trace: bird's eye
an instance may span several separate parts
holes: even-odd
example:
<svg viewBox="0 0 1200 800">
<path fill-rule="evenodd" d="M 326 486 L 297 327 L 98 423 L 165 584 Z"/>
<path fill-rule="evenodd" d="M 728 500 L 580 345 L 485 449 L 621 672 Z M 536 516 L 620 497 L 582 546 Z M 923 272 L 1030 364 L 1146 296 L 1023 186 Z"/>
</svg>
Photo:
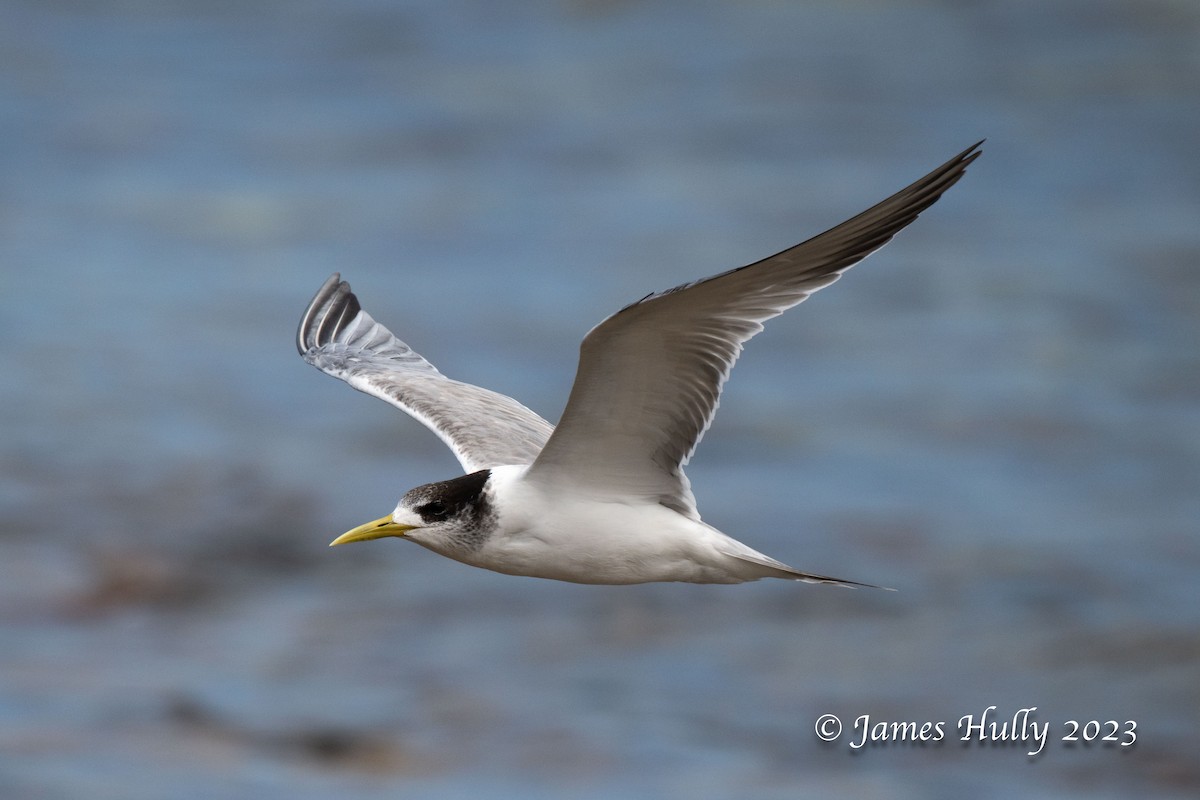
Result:
<svg viewBox="0 0 1200 800">
<path fill-rule="evenodd" d="M 447 515 L 446 509 L 443 503 L 439 501 L 432 501 L 420 506 L 416 509 L 423 519 L 432 519 L 439 520 L 444 519 Z"/>
</svg>

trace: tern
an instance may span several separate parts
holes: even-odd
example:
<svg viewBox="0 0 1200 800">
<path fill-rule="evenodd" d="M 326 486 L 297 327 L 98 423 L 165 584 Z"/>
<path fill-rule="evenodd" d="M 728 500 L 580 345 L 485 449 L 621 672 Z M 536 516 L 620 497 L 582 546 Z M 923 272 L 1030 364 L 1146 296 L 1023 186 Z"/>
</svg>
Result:
<svg viewBox="0 0 1200 800">
<path fill-rule="evenodd" d="M 296 346 L 306 362 L 366 393 L 392 403 L 432 430 L 454 453 L 466 474 L 416 487 L 404 494 L 390 515 L 355 528 L 335 539 L 330 546 L 389 537 L 405 538 L 458 562 L 507 574 L 590 584 L 632 584 L 650 582 L 736 583 L 772 578 L 852 586 L 871 585 L 800 571 L 759 552 L 702 521 L 684 468 L 713 418 L 723 386 L 745 343 L 763 329 L 763 324 L 837 280 L 850 267 L 884 245 L 957 182 L 980 153 L 980 142 L 872 208 L 802 243 L 755 263 L 641 298 L 594 326 L 582 341 L 576 377 L 557 427 L 510 397 L 447 377 L 364 311 L 347 283 L 334 273 L 317 292 L 300 321 Z"/>
</svg>

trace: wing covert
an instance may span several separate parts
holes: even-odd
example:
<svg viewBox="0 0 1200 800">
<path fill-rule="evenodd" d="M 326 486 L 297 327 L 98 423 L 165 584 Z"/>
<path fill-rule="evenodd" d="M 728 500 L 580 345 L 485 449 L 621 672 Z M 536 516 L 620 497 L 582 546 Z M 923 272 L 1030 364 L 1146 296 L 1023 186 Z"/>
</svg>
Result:
<svg viewBox="0 0 1200 800">
<path fill-rule="evenodd" d="M 684 467 L 716 411 L 721 390 L 746 341 L 763 329 L 763 324 L 839 278 L 844 271 L 886 243 L 957 182 L 979 154 L 980 142 L 895 194 L 858 215 L 802 243 L 761 261 L 643 298 L 599 323 L 583 340 L 576 378 L 561 420 L 526 476 L 528 480 L 566 481 L 600 495 L 646 497 L 699 520 Z"/>
<path fill-rule="evenodd" d="M 297 332 L 297 347 L 306 362 L 362 391 L 397 406 L 428 427 L 451 448 L 466 472 L 503 465 L 532 463 L 553 430 L 552 425 L 512 398 L 480 387 L 449 379 L 363 310 L 349 286 L 336 272 L 323 284 L 304 313 Z"/>
</svg>

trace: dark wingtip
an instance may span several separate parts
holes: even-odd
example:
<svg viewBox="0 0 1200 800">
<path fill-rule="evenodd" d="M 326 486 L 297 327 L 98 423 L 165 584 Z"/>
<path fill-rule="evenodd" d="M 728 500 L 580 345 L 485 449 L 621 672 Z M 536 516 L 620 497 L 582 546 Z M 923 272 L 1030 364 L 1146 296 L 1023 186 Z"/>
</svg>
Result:
<svg viewBox="0 0 1200 800">
<path fill-rule="evenodd" d="M 936 172 L 953 176 L 942 190 L 948 189 L 952 185 L 964 174 L 968 166 L 976 160 L 983 152 L 981 148 L 987 139 L 982 139 L 958 154 Z"/>
<path fill-rule="evenodd" d="M 360 309 L 357 299 L 350 289 L 349 284 L 341 280 L 340 273 L 334 273 L 323 284 L 311 300 L 300 321 L 297 332 L 296 345 L 301 355 L 331 340 L 343 323 L 353 319 Z"/>
<path fill-rule="evenodd" d="M 985 138 L 980 140 L 965 150 L 957 156 L 955 160 L 962 162 L 962 167 L 964 168 L 980 156 L 983 152 L 982 145 L 988 140 Z"/>
</svg>

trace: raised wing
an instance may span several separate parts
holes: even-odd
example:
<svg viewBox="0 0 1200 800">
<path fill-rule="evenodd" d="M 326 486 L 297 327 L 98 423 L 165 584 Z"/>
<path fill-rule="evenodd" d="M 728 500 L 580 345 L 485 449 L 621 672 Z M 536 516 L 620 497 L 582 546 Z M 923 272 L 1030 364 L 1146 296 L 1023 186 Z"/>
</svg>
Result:
<svg viewBox="0 0 1200 800">
<path fill-rule="evenodd" d="M 642 496 L 699 520 L 684 467 L 716 411 L 720 392 L 745 342 L 763 329 L 763 323 L 837 280 L 844 271 L 883 245 L 960 179 L 968 165 L 978 157 L 980 142 L 894 195 L 853 218 L 809 240 L 759 262 L 649 296 L 615 313 L 590 331 L 582 343 L 576 378 L 560 423 L 527 474 L 526 480 L 570 483 L 574 489 L 602 497 Z"/>
<path fill-rule="evenodd" d="M 427 426 L 450 447 L 467 473 L 500 465 L 532 463 L 553 430 L 553 426 L 532 411 L 506 395 L 447 378 L 362 309 L 347 283 L 336 273 L 323 284 L 305 312 L 297 332 L 297 347 L 304 360 L 326 373 L 343 380 L 355 388 L 397 406 Z"/>
</svg>

